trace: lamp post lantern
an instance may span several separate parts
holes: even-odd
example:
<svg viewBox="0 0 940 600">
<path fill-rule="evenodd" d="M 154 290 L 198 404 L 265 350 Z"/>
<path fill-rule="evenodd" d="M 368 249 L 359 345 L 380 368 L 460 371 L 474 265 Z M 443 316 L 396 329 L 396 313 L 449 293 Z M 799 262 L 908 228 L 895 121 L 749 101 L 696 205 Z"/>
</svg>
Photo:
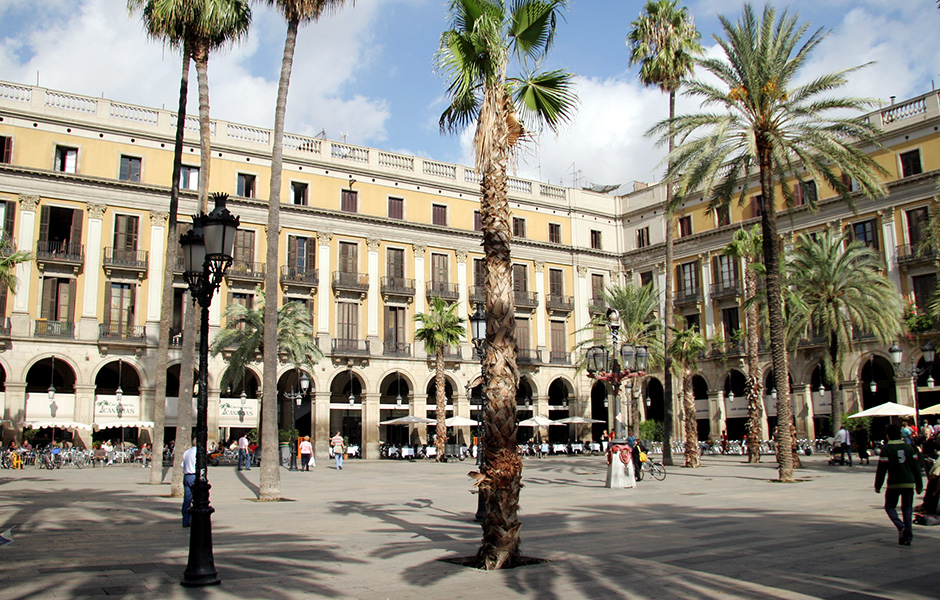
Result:
<svg viewBox="0 0 940 600">
<path fill-rule="evenodd" d="M 621 324 L 619 312 L 614 309 L 607 309 L 608 328 L 611 336 L 611 351 L 602 345 L 594 346 L 587 351 L 586 359 L 588 376 L 593 379 L 607 382 L 613 387 L 614 439 L 609 445 L 610 458 L 608 467 L 607 488 L 625 488 L 625 479 L 624 466 L 617 456 L 617 447 L 626 445 L 626 433 L 624 427 L 624 419 L 621 413 L 620 390 L 624 381 L 632 381 L 637 377 L 645 374 L 648 364 L 648 347 L 635 345 L 628 342 L 621 344 L 619 339 Z"/>
<path fill-rule="evenodd" d="M 297 460 L 296 418 L 296 407 L 301 406 L 303 400 L 306 396 L 310 386 L 310 379 L 306 372 L 301 371 L 298 378 L 299 384 L 299 390 L 295 388 L 290 391 L 285 392 L 285 397 L 290 402 L 291 410 L 291 430 L 290 455 L 289 471 L 298 471 Z"/>
<path fill-rule="evenodd" d="M 481 368 L 480 422 L 478 429 L 479 446 L 478 453 L 478 463 L 482 473 L 486 467 L 486 426 L 485 422 L 486 402 L 486 383 L 484 362 L 485 358 L 486 330 L 486 314 L 482 303 L 478 303 L 475 311 L 470 317 L 472 341 L 475 354 L 480 362 Z M 482 522 L 485 515 L 484 489 L 478 488 L 478 504 L 475 516 L 476 522 Z"/>
<path fill-rule="evenodd" d="M 227 194 L 213 194 L 215 208 L 207 214 L 194 215 L 193 229 L 179 237 L 183 250 L 184 276 L 195 304 L 198 303 L 201 309 L 200 321 L 199 370 L 196 429 L 196 467 L 195 480 L 192 486 L 193 502 L 190 511 L 192 518 L 188 564 L 180 584 L 190 587 L 199 587 L 219 584 L 220 580 L 214 563 L 211 528 L 211 515 L 214 511 L 209 502 L 209 485 L 207 477 L 207 413 L 209 308 L 213 297 L 232 261 L 232 251 L 236 232 L 240 219 L 231 214 L 226 207 Z"/>
<path fill-rule="evenodd" d="M 932 390 L 935 384 L 932 374 L 932 368 L 936 355 L 936 349 L 928 339 L 921 348 L 925 365 L 921 367 L 917 366 L 913 354 L 910 359 L 910 363 L 908 367 L 902 364 L 903 352 L 898 342 L 894 342 L 888 351 L 898 375 L 903 377 L 910 376 L 913 380 L 912 400 L 914 404 L 915 414 L 915 425 L 919 419 L 919 411 L 917 397 L 917 379 L 924 374 L 929 374 L 926 383 L 928 388 Z M 874 386 L 874 373 L 872 369 L 872 381 Z"/>
</svg>

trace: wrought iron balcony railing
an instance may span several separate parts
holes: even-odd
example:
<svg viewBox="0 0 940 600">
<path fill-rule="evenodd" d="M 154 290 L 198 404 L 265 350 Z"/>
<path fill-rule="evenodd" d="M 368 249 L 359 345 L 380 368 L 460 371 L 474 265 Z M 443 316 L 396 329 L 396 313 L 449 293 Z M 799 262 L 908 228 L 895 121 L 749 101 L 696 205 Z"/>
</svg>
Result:
<svg viewBox="0 0 940 600">
<path fill-rule="evenodd" d="M 343 291 L 366 292 L 369 287 L 369 279 L 368 274 L 354 272 L 338 271 L 334 271 L 332 275 L 332 287 L 334 290 Z"/>
<path fill-rule="evenodd" d="M 444 300 L 455 301 L 459 298 L 459 290 L 458 285 L 447 282 L 437 281 L 431 281 L 426 284 L 426 295 L 428 299 L 437 296 Z"/>
<path fill-rule="evenodd" d="M 37 319 L 35 323 L 34 335 L 38 337 L 74 338 L 75 323 L 70 321 L 50 321 L 43 319 Z"/>
<path fill-rule="evenodd" d="M 416 288 L 414 279 L 394 276 L 386 276 L 381 278 L 381 293 L 388 295 L 406 296 L 413 297 L 416 292 Z"/>
<path fill-rule="evenodd" d="M 106 267 L 112 267 L 129 269 L 139 271 L 146 271 L 148 267 L 148 251 L 144 250 L 138 250 L 116 249 L 112 247 L 105 247 L 104 252 L 103 265 Z"/>
<path fill-rule="evenodd" d="M 546 297 L 546 305 L 548 309 L 558 311 L 571 312 L 574 307 L 573 297 L 571 296 L 551 294 Z"/>
<path fill-rule="evenodd" d="M 80 243 L 67 243 L 60 241 L 39 240 L 37 244 L 36 258 L 40 261 L 47 262 L 56 262 L 72 264 L 82 264 L 84 259 L 83 245 Z"/>
<path fill-rule="evenodd" d="M 280 282 L 285 283 L 315 287 L 318 285 L 318 271 L 314 268 L 310 268 L 285 265 L 281 267 Z"/>
<path fill-rule="evenodd" d="M 351 339 L 333 338 L 331 344 L 332 350 L 332 354 L 341 356 L 354 355 L 370 355 L 370 345 L 368 340 L 358 339 Z"/>
</svg>

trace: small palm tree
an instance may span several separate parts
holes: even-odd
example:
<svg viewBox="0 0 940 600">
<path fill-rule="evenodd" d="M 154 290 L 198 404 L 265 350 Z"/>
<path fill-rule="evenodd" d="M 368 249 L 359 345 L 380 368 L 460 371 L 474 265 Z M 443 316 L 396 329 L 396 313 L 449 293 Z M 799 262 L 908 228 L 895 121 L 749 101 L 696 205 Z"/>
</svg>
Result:
<svg viewBox="0 0 940 600">
<path fill-rule="evenodd" d="M 7 289 L 11 292 L 15 293 L 18 282 L 18 279 L 16 275 L 17 265 L 31 261 L 33 257 L 32 253 L 28 251 L 19 251 L 15 250 L 15 246 L 9 238 L 4 237 L 0 244 L 0 288 Z"/>
<path fill-rule="evenodd" d="M 760 261 L 762 242 L 759 225 L 755 224 L 749 231 L 742 227 L 734 232 L 731 242 L 722 250 L 725 255 L 744 262 L 745 333 L 746 360 L 748 375 L 746 384 L 748 408 L 748 423 L 747 436 L 748 462 L 753 463 L 760 462 L 760 436 L 763 408 L 762 391 L 763 387 L 759 361 L 759 303 L 757 297 L 757 286 L 758 278 L 763 272 L 763 266 Z"/>
<path fill-rule="evenodd" d="M 677 0 L 648 0 L 644 8 L 644 13 L 631 24 L 632 28 L 627 38 L 627 43 L 631 50 L 630 65 L 641 65 L 639 77 L 644 86 L 658 87 L 669 95 L 669 119 L 675 118 L 675 94 L 682 80 L 692 74 L 695 56 L 703 51 L 698 41 L 700 35 L 685 7 L 678 7 Z M 673 225 L 675 213 L 672 186 L 666 186 L 665 277 L 665 307 L 666 325 L 663 329 L 663 347 L 669 347 L 674 309 L 673 270 L 674 236 Z M 665 357 L 664 391 L 665 407 L 663 464 L 672 465 L 671 439 L 673 424 L 674 400 L 671 367 L 671 357 L 667 353 Z M 669 153 L 673 150 L 674 138 L 670 133 L 668 141 Z"/>
<path fill-rule="evenodd" d="M 217 334 L 210 349 L 213 357 L 228 349 L 232 350 L 220 382 L 220 387 L 238 389 L 242 384 L 248 365 L 255 362 L 264 347 L 265 293 L 260 287 L 255 289 L 256 306 L 249 307 L 236 303 L 229 303 L 224 313 L 228 325 Z M 311 371 L 316 363 L 324 357 L 317 343 L 310 310 L 303 303 L 288 301 L 277 309 L 277 336 L 276 353 L 285 357 L 283 361 L 300 369 Z M 276 422 L 273 426 L 276 434 Z"/>
<path fill-rule="evenodd" d="M 696 327 L 680 329 L 674 329 L 672 343 L 669 349 L 669 353 L 675 359 L 677 373 L 683 383 L 682 390 L 682 401 L 685 435 L 685 467 L 696 468 L 701 466 L 697 427 L 696 411 L 693 384 L 693 376 L 697 366 L 697 358 L 705 350 L 706 340 Z"/>
<path fill-rule="evenodd" d="M 283 167 L 283 136 L 289 86 L 298 30 L 301 22 L 316 21 L 326 10 L 341 6 L 345 0 L 267 0 L 267 4 L 276 6 L 288 21 L 275 110 L 274 132 L 268 216 L 265 287 L 270 290 L 278 290 L 281 179 Z M 260 498 L 267 500 L 280 499 L 280 471 L 277 465 L 277 411 L 276 400 L 277 356 L 274 346 L 279 333 L 273 324 L 267 327 L 264 333 L 267 350 L 264 354 L 263 387 L 265 399 L 262 416 L 264 437 L 262 444 L 262 455 L 260 485 Z M 274 324 L 277 311 L 276 302 L 267 307 L 266 321 Z"/>
<path fill-rule="evenodd" d="M 444 353 L 447 348 L 457 346 L 466 334 L 465 319 L 456 314 L 458 303 L 449 304 L 437 296 L 432 298 L 430 309 L 427 313 L 417 313 L 413 319 L 421 325 L 415 330 L 415 339 L 424 343 L 428 353 L 435 355 L 436 420 L 436 429 L 435 444 L 437 461 L 443 461 L 447 434 L 445 421 L 446 413 L 445 381 L 444 374 Z"/>
<path fill-rule="evenodd" d="M 449 104 L 439 120 L 442 130 L 458 132 L 475 122 L 474 146 L 477 172 L 481 179 L 481 211 L 486 274 L 485 285 L 487 325 L 484 365 L 486 376 L 485 449 L 487 465 L 500 465 L 500 469 L 486 469 L 485 475 L 499 476 L 499 481 L 490 478 L 480 487 L 484 503 L 483 540 L 478 556 L 482 569 L 512 568 L 520 563 L 518 509 L 522 464 L 516 453 L 516 420 L 515 415 L 517 380 L 510 242 L 512 234 L 508 201 L 508 164 L 515 145 L 527 129 L 537 130 L 544 124 L 554 131 L 573 114 L 576 98 L 571 88 L 571 75 L 563 71 L 537 72 L 530 69 L 544 57 L 553 43 L 556 22 L 566 0 L 449 0 L 450 29 L 443 32 L 436 62 L 449 79 Z M 507 73 L 512 57 L 521 68 L 522 76 L 512 78 Z"/>
<path fill-rule="evenodd" d="M 797 240 L 789 265 L 791 285 L 799 302 L 792 316 L 794 332 L 807 336 L 811 334 L 825 336 L 828 340 L 828 351 L 823 362 L 824 374 L 832 390 L 833 433 L 840 428 L 843 409 L 841 386 L 844 355 L 853 348 L 853 332 L 860 331 L 872 333 L 887 344 L 901 332 L 902 299 L 898 291 L 883 273 L 883 265 L 878 254 L 861 242 L 847 240 L 844 235 L 827 230 L 813 236 L 801 235 Z"/>
<path fill-rule="evenodd" d="M 246 34 L 250 20 L 250 10 L 245 0 L 128 0 L 128 9 L 133 13 L 140 13 L 146 30 L 151 37 L 164 40 L 167 45 L 182 49 L 182 70 L 167 232 L 167 259 L 164 271 L 156 381 L 154 453 L 162 452 L 165 417 L 165 385 L 169 345 L 169 330 L 173 312 L 173 275 L 177 246 L 177 214 L 190 59 L 196 61 L 199 91 L 201 157 L 199 179 L 200 210 L 205 211 L 208 204 L 208 186 L 210 143 L 207 66 L 209 52 L 222 47 Z M 190 446 L 192 421 L 191 405 L 193 384 L 192 369 L 183 369 L 181 374 L 177 431 L 175 447 L 179 453 Z M 187 310 L 185 316 L 183 353 L 184 361 L 195 362 L 196 310 Z M 177 460 L 173 469 L 171 495 L 178 497 L 183 495 L 183 471 Z M 151 483 L 159 483 L 163 480 L 162 464 L 155 460 L 151 470 Z"/>
<path fill-rule="evenodd" d="M 821 180 L 849 203 L 851 188 L 842 177 L 854 179 L 865 196 L 876 198 L 887 193 L 878 175 L 886 172 L 858 145 L 877 144 L 877 130 L 866 121 L 845 115 L 845 111 L 865 110 L 872 103 L 864 99 L 839 97 L 832 92 L 847 83 L 847 75 L 858 68 L 822 75 L 800 86 L 793 81 L 826 35 L 821 29 L 805 38 L 809 25 L 784 12 L 777 20 L 775 8 L 766 6 L 759 21 L 749 3 L 737 24 L 720 16 L 724 37 L 715 37 L 725 56 L 700 60 L 698 64 L 718 81 L 691 81 L 684 84 L 688 95 L 699 98 L 703 108 L 718 108 L 707 112 L 677 116 L 654 125 L 649 134 L 659 134 L 663 141 L 675 134 L 681 145 L 671 153 L 666 180 L 675 185 L 678 198 L 701 192 L 722 200 L 738 196 L 742 202 L 750 189 L 748 181 L 756 170 L 761 188 L 760 205 L 771 356 L 776 380 L 778 421 L 777 429 L 779 476 L 781 481 L 793 481 L 790 422 L 792 416 L 786 367 L 786 345 L 782 298 L 779 239 L 776 214 L 775 187 L 780 185 L 786 205 L 794 201 L 793 187 L 788 180 L 795 175 L 802 186 L 804 176 Z"/>
</svg>

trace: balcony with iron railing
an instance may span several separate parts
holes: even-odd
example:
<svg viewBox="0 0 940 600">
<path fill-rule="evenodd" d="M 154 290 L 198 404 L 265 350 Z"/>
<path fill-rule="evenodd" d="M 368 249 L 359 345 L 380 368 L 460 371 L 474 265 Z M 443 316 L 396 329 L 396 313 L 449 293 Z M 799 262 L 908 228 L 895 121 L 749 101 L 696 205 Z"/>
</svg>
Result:
<svg viewBox="0 0 940 600">
<path fill-rule="evenodd" d="M 603 298 L 597 297 L 593 297 L 589 299 L 588 304 L 589 313 L 593 315 L 605 314 L 608 307 L 608 302 Z"/>
<path fill-rule="evenodd" d="M 369 341 L 362 339 L 352 339 L 334 338 L 331 342 L 331 353 L 335 356 L 368 356 L 371 354 Z"/>
<path fill-rule="evenodd" d="M 314 268 L 310 268 L 285 265 L 281 267 L 280 280 L 281 284 L 289 284 L 314 288 L 318 286 L 318 271 Z"/>
<path fill-rule="evenodd" d="M 700 288 L 696 287 L 694 288 L 681 288 L 676 290 L 674 300 L 674 304 L 678 306 L 683 305 L 695 304 L 702 301 L 702 296 Z"/>
<path fill-rule="evenodd" d="M 573 296 L 569 296 L 556 294 L 549 294 L 546 298 L 546 306 L 549 310 L 561 312 L 569 312 L 573 311 L 574 305 Z"/>
<path fill-rule="evenodd" d="M 514 293 L 514 304 L 517 309 L 536 309 L 538 306 L 538 297 L 536 292 L 520 291 L 516 290 Z"/>
<path fill-rule="evenodd" d="M 416 292 L 416 288 L 414 279 L 395 276 L 385 276 L 381 278 L 381 294 L 388 296 L 396 296 L 413 297 Z"/>
<path fill-rule="evenodd" d="M 481 303 L 485 303 L 485 286 L 474 286 L 470 286 L 469 291 L 469 300 L 472 306 L 473 305 Z"/>
<path fill-rule="evenodd" d="M 898 265 L 907 265 L 935 261 L 938 259 L 938 254 L 936 249 L 932 248 L 920 248 L 919 245 L 905 244 L 897 246 L 897 261 Z"/>
<path fill-rule="evenodd" d="M 40 240 L 37 243 L 36 258 L 39 263 L 52 263 L 76 266 L 81 265 L 84 259 L 83 245 L 80 243 L 68 243 L 60 241 Z"/>
<path fill-rule="evenodd" d="M 732 280 L 730 281 L 725 281 L 712 284 L 710 288 L 710 297 L 714 299 L 731 298 L 740 296 L 742 292 L 741 282 L 737 280 Z"/>
<path fill-rule="evenodd" d="M 439 281 L 432 281 L 426 283 L 426 297 L 430 299 L 435 296 L 448 301 L 455 301 L 459 299 L 459 289 L 458 285 L 447 282 Z"/>
<path fill-rule="evenodd" d="M 554 350 L 550 352 L 550 362 L 553 364 L 570 364 L 570 352 L 566 351 L 554 351 Z"/>
<path fill-rule="evenodd" d="M 385 341 L 383 344 L 383 355 L 387 356 L 408 357 L 412 356 L 411 344 L 402 342 L 393 342 Z"/>
<path fill-rule="evenodd" d="M 369 274 L 343 271 L 334 271 L 332 274 L 332 289 L 335 291 L 341 291 L 358 292 L 363 293 L 368 291 L 369 285 Z"/>
<path fill-rule="evenodd" d="M 74 339 L 75 323 L 70 321 L 51 321 L 44 319 L 37 319 L 35 322 L 34 336 L 38 337 L 61 338 Z"/>
<path fill-rule="evenodd" d="M 228 268 L 225 274 L 228 279 L 232 281 L 236 280 L 241 281 L 251 281 L 258 282 L 263 281 L 265 273 L 265 263 L 261 262 L 251 262 L 235 260 Z"/>
<path fill-rule="evenodd" d="M 540 359 L 538 350 L 529 348 L 516 348 L 517 358 L 517 362 L 520 364 L 536 364 L 540 363 Z"/>
<path fill-rule="evenodd" d="M 145 272 L 148 267 L 148 258 L 149 252 L 145 250 L 116 249 L 112 247 L 104 247 L 103 266 L 107 269 L 119 269 L 140 272 Z"/>
<path fill-rule="evenodd" d="M 103 323 L 99 325 L 99 341 L 121 341 L 130 342 L 135 344 L 144 343 L 146 339 L 146 330 L 144 326 L 134 326 L 121 323 Z"/>
</svg>

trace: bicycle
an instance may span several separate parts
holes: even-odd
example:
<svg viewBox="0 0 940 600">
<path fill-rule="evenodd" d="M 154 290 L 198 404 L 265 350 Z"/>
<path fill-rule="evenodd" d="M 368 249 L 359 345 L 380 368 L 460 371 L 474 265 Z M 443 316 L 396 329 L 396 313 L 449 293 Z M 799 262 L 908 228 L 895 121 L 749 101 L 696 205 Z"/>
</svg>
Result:
<svg viewBox="0 0 940 600">
<path fill-rule="evenodd" d="M 641 461 L 640 468 L 636 474 L 636 478 L 638 481 L 642 481 L 646 473 L 651 474 L 653 478 L 659 481 L 663 481 L 666 476 L 666 471 L 664 467 L 661 463 L 653 461 L 647 457 L 647 460 Z"/>
</svg>

